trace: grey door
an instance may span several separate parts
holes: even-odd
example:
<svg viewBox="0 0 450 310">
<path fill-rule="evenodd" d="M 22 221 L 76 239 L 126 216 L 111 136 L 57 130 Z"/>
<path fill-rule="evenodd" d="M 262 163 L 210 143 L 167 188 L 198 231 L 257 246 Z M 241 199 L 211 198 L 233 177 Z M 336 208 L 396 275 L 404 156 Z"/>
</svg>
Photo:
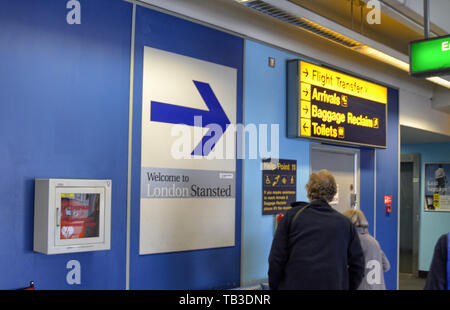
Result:
<svg viewBox="0 0 450 310">
<path fill-rule="evenodd" d="M 400 189 L 400 208 L 399 247 L 399 272 L 417 275 L 418 271 L 419 234 L 420 226 L 420 154 L 401 154 Z"/>
<path fill-rule="evenodd" d="M 413 257 L 413 163 L 409 162 L 401 162 L 401 180 L 400 201 L 401 201 L 400 216 L 400 273 L 413 273 L 413 267 L 412 263 Z"/>
<path fill-rule="evenodd" d="M 359 188 L 359 151 L 352 149 L 317 145 L 313 145 L 311 149 L 311 172 L 316 172 L 322 169 L 327 169 L 332 173 L 336 180 L 338 187 L 338 192 L 334 201 L 330 205 L 341 213 L 348 209 L 357 206 L 359 200 L 357 195 Z"/>
</svg>

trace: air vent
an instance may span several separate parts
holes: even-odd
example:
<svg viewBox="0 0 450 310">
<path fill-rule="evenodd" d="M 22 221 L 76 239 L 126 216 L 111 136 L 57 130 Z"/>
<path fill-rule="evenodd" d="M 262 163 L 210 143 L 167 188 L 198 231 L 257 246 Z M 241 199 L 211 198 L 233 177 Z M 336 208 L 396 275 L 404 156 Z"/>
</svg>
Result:
<svg viewBox="0 0 450 310">
<path fill-rule="evenodd" d="M 244 5 L 248 7 L 256 10 L 260 12 L 278 19 L 284 22 L 286 22 L 302 29 L 313 33 L 322 37 L 349 48 L 354 48 L 362 45 L 358 42 L 350 39 L 326 28 L 319 25 L 302 17 L 296 16 L 263 1 L 257 0 L 253 1 L 240 2 Z"/>
</svg>

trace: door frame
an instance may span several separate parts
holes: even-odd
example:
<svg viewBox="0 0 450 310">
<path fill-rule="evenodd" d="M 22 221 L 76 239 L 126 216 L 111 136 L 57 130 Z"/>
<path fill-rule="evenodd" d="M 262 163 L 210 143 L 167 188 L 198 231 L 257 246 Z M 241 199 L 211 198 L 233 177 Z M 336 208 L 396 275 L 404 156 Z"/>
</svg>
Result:
<svg viewBox="0 0 450 310">
<path fill-rule="evenodd" d="M 420 244 L 420 218 L 421 214 L 420 201 L 421 190 L 420 189 L 420 154 L 416 153 L 412 154 L 401 154 L 401 163 L 412 163 L 413 165 L 413 209 L 413 247 L 412 264 L 413 274 L 417 276 L 419 271 L 418 268 L 418 261 Z M 399 198 L 399 213 L 400 215 L 401 201 Z M 401 232 L 400 224 L 399 227 L 399 236 Z M 399 188 L 399 192 L 402 190 Z M 400 217 L 399 220 L 400 223 Z"/>
<path fill-rule="evenodd" d="M 360 207 L 360 150 L 355 148 L 338 146 L 331 145 L 319 143 L 310 143 L 310 158 L 309 169 L 310 175 L 312 172 L 311 155 L 313 151 L 319 151 L 324 152 L 344 154 L 351 155 L 354 157 L 355 181 L 356 205 L 358 210 Z"/>
</svg>

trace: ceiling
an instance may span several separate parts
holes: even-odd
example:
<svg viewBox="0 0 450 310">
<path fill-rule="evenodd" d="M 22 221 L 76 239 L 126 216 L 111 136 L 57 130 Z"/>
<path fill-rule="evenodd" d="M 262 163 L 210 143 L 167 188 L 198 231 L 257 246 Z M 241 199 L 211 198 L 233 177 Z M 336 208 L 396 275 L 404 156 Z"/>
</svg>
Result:
<svg viewBox="0 0 450 310">
<path fill-rule="evenodd" d="M 363 35 L 373 40 L 381 43 L 409 56 L 409 44 L 411 41 L 423 39 L 424 35 L 423 30 L 413 29 L 390 16 L 382 10 L 379 24 L 368 24 L 366 17 L 372 11 L 364 1 L 356 0 L 287 0 L 292 3 L 300 6 L 337 23 Z"/>
<path fill-rule="evenodd" d="M 436 143 L 441 143 L 450 142 L 450 136 L 439 134 L 432 132 L 419 129 L 405 126 L 400 126 L 401 136 L 401 144 L 413 144 Z"/>
</svg>

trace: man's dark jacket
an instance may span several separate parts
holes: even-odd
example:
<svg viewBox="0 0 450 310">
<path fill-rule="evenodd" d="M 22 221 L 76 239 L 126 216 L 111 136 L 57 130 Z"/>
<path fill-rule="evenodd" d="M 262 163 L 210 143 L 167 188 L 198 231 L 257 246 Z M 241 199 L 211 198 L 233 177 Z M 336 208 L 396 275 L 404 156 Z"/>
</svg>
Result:
<svg viewBox="0 0 450 310">
<path fill-rule="evenodd" d="M 448 250 L 449 244 L 448 238 L 448 234 L 443 234 L 438 240 L 435 247 L 432 260 L 424 289 L 427 290 L 448 290 L 448 274 L 447 276 Z"/>
<path fill-rule="evenodd" d="M 364 258 L 358 235 L 350 220 L 328 205 L 324 200 L 314 200 L 296 219 L 290 232 L 290 224 L 297 211 L 302 208 L 304 203 L 299 203 L 290 210 L 286 214 L 281 220 L 275 234 L 269 258 L 269 285 L 271 289 L 286 290 L 340 290 L 357 289 L 364 276 L 365 267 Z"/>
</svg>

